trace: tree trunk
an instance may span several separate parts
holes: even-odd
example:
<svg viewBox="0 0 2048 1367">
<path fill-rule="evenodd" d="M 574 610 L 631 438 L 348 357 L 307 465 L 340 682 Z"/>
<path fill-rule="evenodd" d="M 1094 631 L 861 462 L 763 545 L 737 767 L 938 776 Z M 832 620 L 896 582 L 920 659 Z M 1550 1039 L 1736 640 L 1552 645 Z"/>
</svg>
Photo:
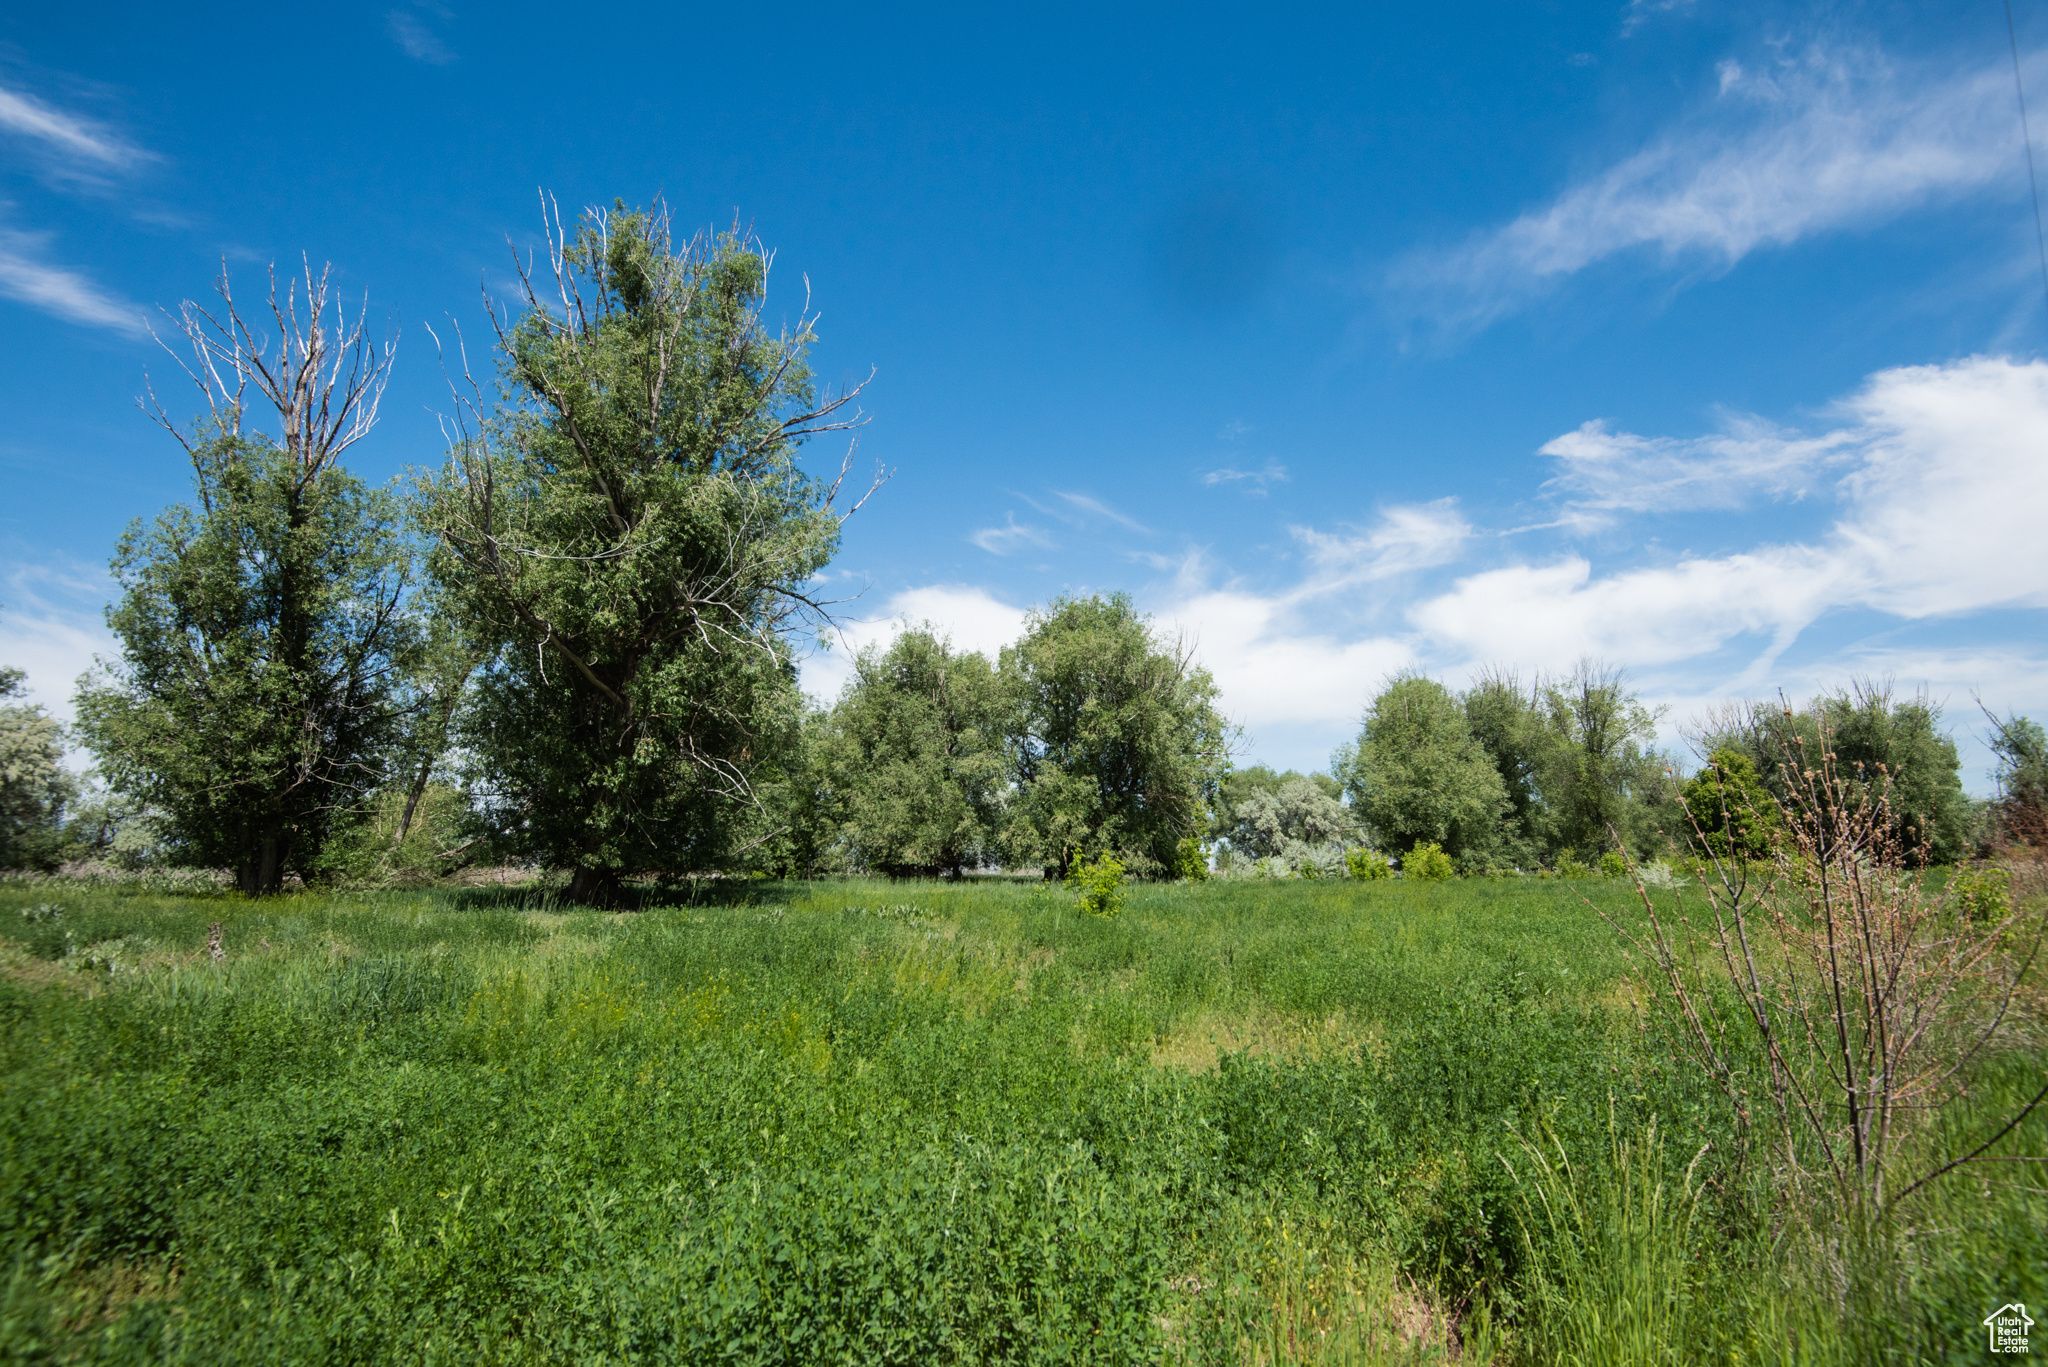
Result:
<svg viewBox="0 0 2048 1367">
<path fill-rule="evenodd" d="M 578 866 L 574 871 L 567 896 L 570 902 L 588 906 L 607 906 L 615 901 L 619 887 L 619 876 L 614 870 Z"/>
</svg>

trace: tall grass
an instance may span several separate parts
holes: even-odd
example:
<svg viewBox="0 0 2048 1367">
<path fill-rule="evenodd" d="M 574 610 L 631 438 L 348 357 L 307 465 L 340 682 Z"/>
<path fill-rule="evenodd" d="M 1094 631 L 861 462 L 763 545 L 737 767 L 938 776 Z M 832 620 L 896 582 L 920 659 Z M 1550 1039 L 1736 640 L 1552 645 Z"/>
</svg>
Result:
<svg viewBox="0 0 2048 1367">
<path fill-rule="evenodd" d="M 1117 919 L 1083 916 L 1063 891 L 1035 884 L 721 883 L 618 914 L 564 907 L 540 891 L 422 891 L 250 900 L 163 890 L 0 885 L 0 1354 L 25 1360 L 968 1362 L 1709 1360 L 1739 1338 L 1717 1306 L 1747 1295 L 1766 1313 L 1842 1322 L 1854 1298 L 1781 1294 L 1829 1245 L 1796 1239 L 1736 1153 L 1726 1108 L 1644 1046 L 1620 983 L 1626 966 L 1601 920 L 1557 884 L 1387 881 L 1133 887 Z M 1931 1352 L 1950 1334 L 1951 1301 L 2038 1283 L 2048 1198 L 2018 1166 L 1994 1203 L 1927 1206 L 1943 1235 L 1902 1249 L 1882 1300 L 1893 1340 Z M 1662 1358 L 1594 1357 L 1570 1316 L 1582 1293 L 1637 1298 Z M 222 925 L 224 963 L 203 952 L 211 924 Z"/>
</svg>

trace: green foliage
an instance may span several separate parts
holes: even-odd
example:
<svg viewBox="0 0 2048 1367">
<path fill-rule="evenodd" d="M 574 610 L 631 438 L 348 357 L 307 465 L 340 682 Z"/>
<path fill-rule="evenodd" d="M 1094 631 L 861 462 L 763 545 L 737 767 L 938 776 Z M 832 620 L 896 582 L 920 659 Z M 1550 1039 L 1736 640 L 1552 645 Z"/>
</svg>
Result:
<svg viewBox="0 0 2048 1367">
<path fill-rule="evenodd" d="M 992 666 L 977 652 L 955 652 L 928 627 L 901 632 L 885 653 L 871 646 L 855 660 L 854 674 L 826 724 L 818 749 L 823 803 L 855 867 L 893 875 L 957 873 L 990 859 L 1007 781 L 1006 701 Z"/>
<path fill-rule="evenodd" d="M 22 703 L 0 704 L 0 869 L 53 869 L 65 855 L 64 821 L 67 807 L 78 797 L 78 783 L 63 767 L 63 738 L 60 726 L 39 707 Z M 19 670 L 0 666 L 0 700 L 20 696 L 25 675 Z"/>
<path fill-rule="evenodd" d="M 1600 875 L 1607 878 L 1622 878 L 1629 875 L 1628 862 L 1624 855 L 1617 851 L 1610 850 L 1601 855 L 1598 867 Z"/>
<path fill-rule="evenodd" d="M 1342 781 L 1354 813 L 1386 844 L 1401 848 L 1427 841 L 1455 854 L 1491 843 L 1508 802 L 1500 773 L 1476 739 L 1458 701 L 1440 684 L 1419 674 L 1396 678 L 1372 703 L 1358 740 L 1338 752 L 1331 769 Z"/>
<path fill-rule="evenodd" d="M 1958 871 L 1953 892 L 1958 904 L 1974 923 L 1994 923 L 2005 919 L 2011 908 L 2011 875 L 2008 869 L 1992 866 Z"/>
<path fill-rule="evenodd" d="M 1499 772 L 1507 802 L 1497 841 L 1500 856 L 1510 863 L 1533 864 L 1548 835 L 1542 784 L 1544 776 L 1554 770 L 1558 740 L 1543 709 L 1541 689 L 1525 690 L 1514 673 L 1494 668 L 1484 672 L 1461 700 L 1470 730 Z"/>
<path fill-rule="evenodd" d="M 1325 776 L 1306 777 L 1289 774 L 1274 787 L 1253 787 L 1235 803 L 1229 837 L 1236 849 L 1255 858 L 1278 856 L 1294 866 L 1313 866 L 1318 852 L 1357 835 L 1357 824 L 1331 790 L 1337 785 Z"/>
<path fill-rule="evenodd" d="M 660 214 L 589 214 L 560 247 L 565 316 L 529 290 L 524 314 L 500 335 L 504 401 L 421 488 L 423 516 L 440 541 L 432 566 L 443 594 L 487 655 L 462 732 L 477 767 L 472 787 L 493 827 L 514 850 L 575 873 L 576 896 L 603 897 L 627 870 L 713 868 L 733 854 L 757 773 L 796 738 L 802 712 L 787 635 L 811 612 L 808 581 L 837 546 L 839 524 L 826 491 L 797 466 L 797 450 L 837 404 L 818 401 L 804 355 L 814 336 L 808 318 L 780 336 L 761 323 L 769 258 L 737 234 L 675 246 Z"/>
<path fill-rule="evenodd" d="M 1540 779 L 1552 838 L 1557 845 L 1584 850 L 1612 849 L 1617 835 L 1629 849 L 1645 854 L 1661 848 L 1675 819 L 1675 785 L 1665 760 L 1651 749 L 1658 715 L 1640 703 L 1620 672 L 1586 660 L 1567 677 L 1543 689 L 1542 700 L 1553 742 Z"/>
<path fill-rule="evenodd" d="M 1872 1263 L 1829 1230 L 1802 1238 L 1804 1211 L 1743 1148 L 1714 1096 L 1690 1089 L 1612 1005 L 1628 963 L 1577 893 L 1620 916 L 1631 893 L 1609 883 L 1280 881 L 1128 886 L 1121 916 L 1079 916 L 1055 889 L 1000 880 L 926 884 L 907 907 L 899 884 L 719 879 L 628 918 L 562 908 L 539 889 L 385 891 L 248 901 L 133 884 L 88 891 L 0 885 L 0 1258 L 22 1271 L 0 1289 L 8 1353 L 28 1361 L 622 1361 L 1016 1363 L 1485 1360 L 1571 1345 L 1589 1361 L 1913 1361 L 1953 1351 L 1956 1305 L 2043 1299 L 2048 1182 L 2029 1165 L 1943 1193 L 1899 1231 L 1899 1264 Z M 2024 1055 L 1972 1079 L 1990 1115 L 2040 1085 Z M 1683 1306 L 1683 1338 L 1643 1336 L 1622 1304 Z M 1842 1300 L 1844 1272 L 1891 1292 Z M 1540 1148 L 1558 1180 L 1537 1176 L 1518 1134 Z M 1957 1138 L 1982 1139 L 1981 1116 L 1957 1116 Z M 212 923 L 223 926 L 223 963 L 204 951 Z M 17 915 L 60 900 L 61 918 Z"/>
<path fill-rule="evenodd" d="M 1726 858 L 1761 859 L 1769 856 L 1775 835 L 1783 826 L 1782 815 L 1749 756 L 1736 746 L 1723 744 L 1710 755 L 1707 764 L 1682 786 L 1681 800 L 1686 810 L 1691 841 L 1695 848 Z"/>
<path fill-rule="evenodd" d="M 1111 917 L 1120 913 L 1124 905 L 1125 866 L 1110 853 L 1103 853 L 1090 860 L 1077 851 L 1072 857 L 1065 877 L 1066 887 L 1078 893 L 1078 904 L 1081 910 L 1092 915 Z"/>
<path fill-rule="evenodd" d="M 123 533 L 111 566 L 122 593 L 107 618 L 123 652 L 112 673 L 88 677 L 78 693 L 78 730 L 111 790 L 151 813 L 176 859 L 206 867 L 232 867 L 246 893 L 274 892 L 289 870 L 314 875 L 336 825 L 346 823 L 384 778 L 398 742 L 421 635 L 409 609 L 414 551 L 400 532 L 400 508 L 390 492 L 368 488 L 322 451 L 223 429 L 191 445 L 197 499 Z"/>
<path fill-rule="evenodd" d="M 1885 785 L 1899 840 L 1921 862 L 1934 865 L 1955 863 L 1967 854 L 1971 810 L 1962 787 L 1959 756 L 1954 740 L 1939 732 L 1940 708 L 1923 695 L 1895 700 L 1889 685 L 1854 684 L 1847 690 L 1820 698 L 1815 709 L 1825 724 L 1825 736 L 1843 772 L 1860 772 L 1868 785 Z"/>
<path fill-rule="evenodd" d="M 1356 847 L 1347 851 L 1345 857 L 1346 871 L 1351 878 L 1365 880 L 1378 880 L 1391 878 L 1393 873 L 1391 864 L 1387 857 L 1379 852 L 1362 847 Z"/>
<path fill-rule="evenodd" d="M 350 884 L 416 884 L 444 877 L 472 861 L 483 837 L 464 793 L 450 784 L 429 782 L 417 794 L 391 787 L 378 794 L 365 812 L 334 835 L 317 867 L 322 878 Z"/>
<path fill-rule="evenodd" d="M 1198 837 L 1189 836 L 1182 839 L 1178 845 L 1174 873 L 1177 879 L 1187 882 L 1203 882 L 1211 876 L 1206 848 Z"/>
<path fill-rule="evenodd" d="M 1558 851 L 1555 860 L 1554 871 L 1559 877 L 1576 879 L 1591 876 L 1592 868 L 1582 860 L 1574 849 L 1567 847 Z"/>
<path fill-rule="evenodd" d="M 1062 598 L 1030 617 L 1022 640 L 1002 652 L 1001 669 L 1013 710 L 1012 733 L 1017 791 L 1002 828 L 1006 851 L 1012 863 L 1041 862 L 1053 873 L 1067 868 L 1076 849 L 1112 850 L 1138 875 L 1158 874 L 1173 868 L 1180 840 L 1202 833 L 1228 759 L 1229 729 L 1215 708 L 1216 687 L 1208 672 L 1193 665 L 1186 652 L 1161 640 L 1125 594 L 1107 597 Z"/>
<path fill-rule="evenodd" d="M 1454 861 L 1443 848 L 1434 842 L 1417 842 L 1402 859 L 1402 872 L 1406 877 L 1426 882 L 1440 882 L 1450 880 L 1455 874 Z"/>
<path fill-rule="evenodd" d="M 1783 808 L 1794 772 L 1819 769 L 1824 755 L 1833 754 L 1836 770 L 1854 792 L 1875 799 L 1881 790 L 1890 813 L 1890 838 L 1898 842 L 1913 863 L 1953 864 L 1970 853 L 1974 815 L 1961 783 L 1960 760 L 1954 741 L 1939 730 L 1942 710 L 1923 695 L 1899 700 L 1888 682 L 1856 680 L 1846 688 L 1817 697 L 1806 709 L 1756 704 L 1710 741 L 1714 748 L 1736 747 L 1751 759 L 1765 787 Z"/>
<path fill-rule="evenodd" d="M 1997 777 L 1999 796 L 1994 808 L 2001 838 L 2009 842 L 2035 845 L 2048 844 L 2048 732 L 2037 721 L 2012 715 L 2001 721 L 1987 713 L 1995 729 L 1990 745 L 1998 760 Z"/>
</svg>

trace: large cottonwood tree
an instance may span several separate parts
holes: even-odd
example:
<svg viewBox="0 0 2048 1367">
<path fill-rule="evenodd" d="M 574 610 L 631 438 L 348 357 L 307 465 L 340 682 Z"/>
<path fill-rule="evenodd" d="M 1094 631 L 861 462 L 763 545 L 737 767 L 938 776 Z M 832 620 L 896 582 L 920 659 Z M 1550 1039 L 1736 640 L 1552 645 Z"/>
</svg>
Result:
<svg viewBox="0 0 2048 1367">
<path fill-rule="evenodd" d="M 1174 868 L 1179 841 L 1205 831 L 1228 764 L 1233 731 L 1215 707 L 1219 689 L 1184 644 L 1162 639 L 1124 593 L 1057 600 L 1029 618 L 1022 640 L 1002 652 L 1001 668 L 1010 702 L 1016 797 L 1004 815 L 1005 846 L 1014 862 L 1039 862 L 1050 875 L 1064 869 L 1075 854 L 1118 853 L 1129 867 L 1150 875 Z"/>
<path fill-rule="evenodd" d="M 572 873 L 572 897 L 602 900 L 631 872 L 711 867 L 733 856 L 758 770 L 791 740 L 801 715 L 790 636 L 822 613 L 812 581 L 836 548 L 842 519 L 833 493 L 797 464 L 805 438 L 852 425 L 837 415 L 857 390 L 821 399 L 805 360 L 816 320 L 807 314 L 779 333 L 761 320 L 771 257 L 740 232 L 674 242 L 665 212 L 614 212 L 590 211 L 571 229 L 551 219 L 545 269 L 522 268 L 523 296 L 516 316 L 494 316 L 501 372 L 494 401 L 473 384 L 447 466 L 422 486 L 424 514 L 439 543 L 432 565 L 443 594 L 487 652 L 463 726 L 483 811 L 512 848 Z"/>
<path fill-rule="evenodd" d="M 979 652 L 957 651 L 928 627 L 902 631 L 886 650 L 870 646 L 855 659 L 854 674 L 822 730 L 817 766 L 829 816 L 853 866 L 893 875 L 953 873 L 982 864 L 992 851 L 1009 784 L 1006 739 L 1008 708 L 994 668 Z"/>
<path fill-rule="evenodd" d="M 106 617 L 122 652 L 79 685 L 78 728 L 110 788 L 151 813 L 178 858 L 232 870 L 245 893 L 274 892 L 289 871 L 313 872 L 330 835 L 381 782 L 410 702 L 407 685 L 421 635 L 411 610 L 413 552 L 396 498 L 362 483 L 338 462 L 375 424 L 390 357 L 367 340 L 363 315 L 344 317 L 327 273 L 307 270 L 302 279 L 271 280 L 267 340 L 237 307 L 223 274 L 217 312 L 187 302 L 177 322 L 192 355 L 184 366 L 209 406 L 205 418 L 182 429 L 156 404 L 156 418 L 183 446 L 194 470 L 195 501 L 128 528 L 111 563 L 122 594 Z M 277 434 L 256 430 L 251 408 L 270 410 Z"/>
</svg>

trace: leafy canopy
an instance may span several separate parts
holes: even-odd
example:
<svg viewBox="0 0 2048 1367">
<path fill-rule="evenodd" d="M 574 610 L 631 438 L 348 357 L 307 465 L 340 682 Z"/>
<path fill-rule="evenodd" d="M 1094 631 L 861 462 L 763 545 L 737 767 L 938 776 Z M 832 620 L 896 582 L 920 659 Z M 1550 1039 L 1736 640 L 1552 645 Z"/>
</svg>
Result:
<svg viewBox="0 0 2048 1367">
<path fill-rule="evenodd" d="M 1012 860 L 1042 862 L 1055 876 L 1069 867 L 1074 852 L 1116 852 L 1132 872 L 1147 876 L 1175 868 L 1180 840 L 1201 834 L 1228 760 L 1229 728 L 1215 708 L 1217 689 L 1208 671 L 1195 666 L 1186 650 L 1162 641 L 1124 593 L 1108 597 L 1060 598 L 1030 617 L 1022 640 L 1002 652 L 1001 668 L 1014 716 L 1012 739 L 1017 797 L 1005 819 L 1004 839 Z"/>
<path fill-rule="evenodd" d="M 809 316 L 778 335 L 761 322 L 770 257 L 740 233 L 674 244 L 664 215 L 620 209 L 552 233 L 550 298 L 527 275 L 524 313 L 498 330 L 502 380 L 496 408 L 463 433 L 443 471 L 421 489 L 427 520 L 440 541 L 433 572 L 486 651 L 463 734 L 476 761 L 475 791 L 487 816 L 513 850 L 575 872 L 573 896 L 600 896 L 630 870 L 713 867 L 735 854 L 761 769 L 793 742 L 801 712 L 789 635 L 820 612 L 808 585 L 836 548 L 840 524 L 827 489 L 798 467 L 798 447 L 852 396 L 820 401 L 804 356 L 815 335 Z"/>
<path fill-rule="evenodd" d="M 414 557 L 394 495 L 365 485 L 343 467 L 287 448 L 263 436 L 219 432 L 192 447 L 197 505 L 169 508 L 151 524 L 133 523 L 119 542 L 111 567 L 122 594 L 106 617 L 123 650 L 117 665 L 81 683 L 77 725 L 110 787 L 153 813 L 176 858 L 211 867 L 232 867 L 244 892 L 274 892 L 287 871 L 315 874 L 331 834 L 360 808 L 383 778 L 408 705 L 407 684 L 421 637 L 409 607 Z"/>
<path fill-rule="evenodd" d="M 893 875 L 956 873 L 989 857 L 1007 786 L 1006 702 L 994 669 L 979 652 L 955 652 L 927 626 L 900 633 L 886 651 L 871 646 L 862 651 L 820 743 L 820 766 L 829 809 L 855 866 Z"/>
<path fill-rule="evenodd" d="M 1397 677 L 1372 701 L 1357 741 L 1340 749 L 1332 763 L 1355 812 L 1384 848 L 1407 849 L 1426 841 L 1454 854 L 1488 846 L 1508 802 L 1499 771 L 1473 735 L 1463 709 L 1447 688 L 1426 676 L 1411 674 Z"/>
</svg>

